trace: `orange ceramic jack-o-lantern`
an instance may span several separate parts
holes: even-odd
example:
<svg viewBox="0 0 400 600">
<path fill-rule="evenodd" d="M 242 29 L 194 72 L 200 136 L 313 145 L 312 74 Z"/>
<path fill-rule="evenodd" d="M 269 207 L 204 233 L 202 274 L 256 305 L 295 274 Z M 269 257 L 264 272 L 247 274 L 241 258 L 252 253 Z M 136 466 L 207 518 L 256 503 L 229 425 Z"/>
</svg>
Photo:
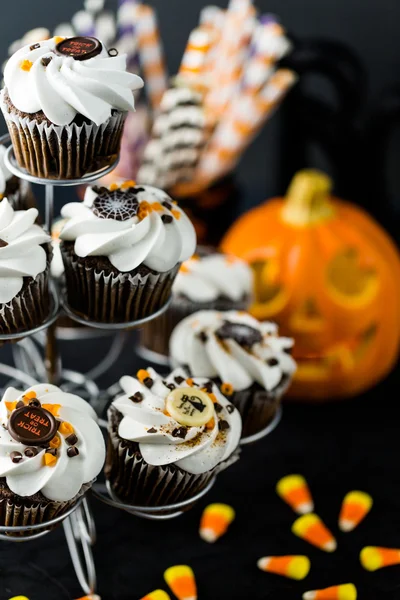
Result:
<svg viewBox="0 0 400 600">
<path fill-rule="evenodd" d="M 400 341 L 400 257 L 394 245 L 382 228 L 363 211 L 349 203 L 330 197 L 331 180 L 320 172 L 308 170 L 296 174 L 285 199 L 274 199 L 249 212 L 239 219 L 229 231 L 222 243 L 223 250 L 245 258 L 254 267 L 256 286 L 256 301 L 252 308 L 252 314 L 262 320 L 271 319 L 278 323 L 283 333 L 295 338 L 294 356 L 298 362 L 298 370 L 289 396 L 315 400 L 354 395 L 370 387 L 387 374 L 396 360 Z"/>
</svg>

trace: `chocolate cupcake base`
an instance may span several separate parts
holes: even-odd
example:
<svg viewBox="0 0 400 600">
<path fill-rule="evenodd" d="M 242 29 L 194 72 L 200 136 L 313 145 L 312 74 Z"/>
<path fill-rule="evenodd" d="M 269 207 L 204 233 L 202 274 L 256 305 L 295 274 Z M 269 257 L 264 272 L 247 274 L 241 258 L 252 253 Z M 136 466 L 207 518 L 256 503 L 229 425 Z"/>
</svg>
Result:
<svg viewBox="0 0 400 600">
<path fill-rule="evenodd" d="M 28 527 L 32 525 L 39 525 L 43 524 L 43 529 L 54 529 L 58 524 L 49 527 L 45 524 L 56 518 L 60 517 L 76 504 L 80 497 L 86 493 L 92 484 L 85 484 L 74 498 L 65 502 L 58 502 L 47 499 L 41 492 L 29 497 L 22 497 L 15 494 L 9 489 L 4 478 L 0 478 L 0 526 L 5 527 Z M 13 537 L 26 537 L 43 530 L 40 528 L 29 533 L 29 531 L 16 533 L 10 531 L 9 535 Z"/>
<path fill-rule="evenodd" d="M 74 254 L 74 242 L 62 242 L 60 246 L 65 268 L 66 287 L 69 306 L 73 311 L 89 320 L 105 323 L 121 323 L 139 320 L 152 315 L 162 308 L 167 302 L 170 296 L 173 282 L 179 269 L 179 263 L 171 270 L 164 273 L 156 273 L 142 265 L 132 271 L 125 273 L 118 272 L 106 257 L 95 257 L 79 258 Z"/>
<path fill-rule="evenodd" d="M 192 301 L 184 296 L 174 296 L 170 307 L 166 313 L 153 321 L 144 325 L 140 332 L 139 344 L 146 349 L 163 356 L 167 357 L 169 354 L 169 343 L 172 332 L 178 323 L 188 316 L 198 311 L 205 310 L 230 311 L 231 310 L 247 310 L 251 302 L 251 298 L 247 295 L 239 301 L 235 302 L 224 297 L 217 298 L 214 302 L 202 303 L 197 303 Z"/>
<path fill-rule="evenodd" d="M 137 443 L 125 440 L 119 437 L 117 428 L 123 416 L 115 408 L 111 407 L 108 412 L 109 424 L 109 432 L 105 473 L 107 479 L 113 491 L 120 501 L 133 505 L 149 507 L 161 507 L 189 500 L 205 489 L 212 479 L 216 475 L 238 458 L 238 452 L 234 453 L 227 461 L 218 465 L 210 471 L 203 474 L 192 474 L 184 471 L 175 465 L 153 466 L 146 463 L 140 453 L 139 447 Z"/>
<path fill-rule="evenodd" d="M 48 316 L 50 311 L 49 279 L 50 265 L 52 254 L 51 246 L 49 245 L 45 248 L 47 253 L 47 265 L 45 270 L 34 279 L 30 277 L 24 278 L 23 286 L 21 290 L 10 302 L 0 305 L 0 334 L 5 335 L 23 332 L 34 328 L 42 324 Z"/>
<path fill-rule="evenodd" d="M 5 89 L 1 98 L 1 108 L 8 127 L 16 159 L 20 167 L 24 169 L 34 176 L 49 179 L 78 179 L 90 172 L 94 172 L 111 164 L 117 159 L 120 147 L 124 124 L 127 113 L 114 110 L 112 114 L 106 122 L 98 126 L 81 115 L 77 115 L 72 123 L 63 127 L 52 124 L 41 112 L 31 115 L 17 110 L 13 105 Z"/>
</svg>

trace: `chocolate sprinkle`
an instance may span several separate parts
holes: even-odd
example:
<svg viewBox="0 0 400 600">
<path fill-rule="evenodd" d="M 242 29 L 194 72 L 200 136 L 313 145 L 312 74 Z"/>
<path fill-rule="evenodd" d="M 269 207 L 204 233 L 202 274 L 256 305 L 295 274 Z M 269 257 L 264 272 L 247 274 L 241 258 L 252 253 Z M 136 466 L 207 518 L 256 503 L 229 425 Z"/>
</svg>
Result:
<svg viewBox="0 0 400 600">
<path fill-rule="evenodd" d="M 75 446 L 70 446 L 72 447 L 68 448 L 67 453 L 68 457 L 73 458 L 71 457 L 75 457 L 79 455 L 79 451 L 77 447 Z"/>
<path fill-rule="evenodd" d="M 219 423 L 219 430 L 222 431 L 229 429 L 230 429 L 230 427 L 229 423 L 225 420 L 220 420 Z"/>
<path fill-rule="evenodd" d="M 13 463 L 19 463 L 22 459 L 23 457 L 21 453 L 17 451 L 14 451 L 10 453 L 10 457 Z"/>
<path fill-rule="evenodd" d="M 108 50 L 108 54 L 110 57 L 114 57 L 118 56 L 119 53 L 117 49 L 113 47 Z"/>
<path fill-rule="evenodd" d="M 0 239 L 0 248 L 2 248 L 8 246 L 8 242 L 4 241 L 6 240 Z"/>
<path fill-rule="evenodd" d="M 162 205 L 169 210 L 172 210 L 173 207 L 172 206 L 169 202 L 165 201 L 161 203 L 163 204 Z"/>
<path fill-rule="evenodd" d="M 210 381 L 209 381 L 203 386 L 207 393 L 212 393 L 213 385 L 214 384 Z"/>
<path fill-rule="evenodd" d="M 232 414 L 234 412 L 235 408 L 235 406 L 231 404 L 227 404 L 229 405 L 226 405 L 226 409 L 229 414 Z"/>
<path fill-rule="evenodd" d="M 263 338 L 261 332 L 251 326 L 241 323 L 236 323 L 228 321 L 225 321 L 223 325 L 216 331 L 216 334 L 221 340 L 226 339 L 231 339 L 237 342 L 241 347 L 250 347 L 257 343 L 261 342 Z"/>
<path fill-rule="evenodd" d="M 25 456 L 29 458 L 32 458 L 38 454 L 38 450 L 34 447 L 27 447 L 24 452 Z"/>
<path fill-rule="evenodd" d="M 165 383 L 166 387 L 172 391 L 172 390 L 176 389 L 176 388 L 175 384 L 171 383 Z"/>
<path fill-rule="evenodd" d="M 67 437 L 66 438 L 65 440 L 68 445 L 73 446 L 78 442 L 78 438 L 74 432 Z"/>
<path fill-rule="evenodd" d="M 57 456 L 58 452 L 57 448 L 50 448 L 46 450 L 46 453 L 51 454 L 53 456 Z"/>
<path fill-rule="evenodd" d="M 176 383 L 179 385 L 185 381 L 185 379 L 184 378 L 180 376 L 176 376 L 175 379 Z"/>
<path fill-rule="evenodd" d="M 266 361 L 268 366 L 272 366 L 271 367 L 275 366 L 279 364 L 279 361 L 275 358 L 271 358 Z"/>
<path fill-rule="evenodd" d="M 214 403 L 214 408 L 217 413 L 220 413 L 223 409 L 223 407 L 218 403 Z"/>
<path fill-rule="evenodd" d="M 202 331 L 198 334 L 198 338 L 199 338 L 201 342 L 205 343 L 206 342 L 208 338 L 206 333 L 203 331 Z"/>
<path fill-rule="evenodd" d="M 178 438 L 185 439 L 185 438 L 187 434 L 187 427 L 181 426 L 183 427 L 175 428 L 172 432 L 172 436 Z"/>
<path fill-rule="evenodd" d="M 25 407 L 25 403 L 21 400 L 16 404 L 16 407 L 17 409 Z"/>
<path fill-rule="evenodd" d="M 41 64 L 46 68 L 52 60 L 52 57 L 43 57 L 41 60 Z"/>
<path fill-rule="evenodd" d="M 133 189 L 136 194 L 137 194 L 141 192 L 145 192 L 146 191 L 145 188 L 141 187 L 136 187 L 134 188 Z"/>
<path fill-rule="evenodd" d="M 32 51 L 36 49 L 40 48 L 40 43 L 36 43 L 30 46 L 30 51 Z"/>
<path fill-rule="evenodd" d="M 163 214 L 161 218 L 162 222 L 165 224 L 169 224 L 173 221 L 173 217 L 171 215 Z"/>
<path fill-rule="evenodd" d="M 147 429 L 147 433 L 152 434 L 153 434 L 157 433 L 157 429 L 156 429 L 153 427 L 151 428 L 148 430 Z"/>
<path fill-rule="evenodd" d="M 129 397 L 129 399 L 135 403 L 140 403 L 143 399 L 144 396 L 143 395 L 141 392 L 136 392 L 135 394 Z"/>
<path fill-rule="evenodd" d="M 154 383 L 153 379 L 149 377 L 147 377 L 143 380 L 143 384 L 149 389 L 151 389 Z"/>
<path fill-rule="evenodd" d="M 29 401 L 29 406 L 33 406 L 38 408 L 41 407 L 41 404 L 39 400 L 37 399 L 33 399 Z"/>
</svg>

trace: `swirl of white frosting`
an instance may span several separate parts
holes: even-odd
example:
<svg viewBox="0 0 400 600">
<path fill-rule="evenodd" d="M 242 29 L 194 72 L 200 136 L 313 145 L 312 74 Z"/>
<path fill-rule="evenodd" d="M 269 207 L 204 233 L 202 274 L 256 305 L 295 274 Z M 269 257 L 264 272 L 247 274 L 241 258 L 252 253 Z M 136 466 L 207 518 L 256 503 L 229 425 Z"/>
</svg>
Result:
<svg viewBox="0 0 400 600">
<path fill-rule="evenodd" d="M 227 255 L 216 253 L 204 256 L 194 256 L 183 264 L 174 283 L 173 290 L 174 295 L 181 295 L 195 302 L 205 303 L 215 301 L 220 296 L 236 302 L 252 295 L 253 285 L 253 273 L 248 264 L 238 258 Z"/>
<path fill-rule="evenodd" d="M 63 502 L 73 499 L 80 490 L 83 484 L 90 483 L 102 469 L 105 458 L 105 446 L 102 433 L 96 422 L 96 414 L 89 404 L 78 396 L 64 392 L 56 386 L 48 384 L 38 384 L 23 392 L 11 387 L 7 389 L 0 403 L 0 424 L 6 428 L 11 414 L 9 403 L 17 402 L 23 399 L 25 394 L 33 391 L 42 405 L 59 405 L 56 411 L 58 420 L 67 422 L 72 425 L 78 440 L 75 444 L 79 454 L 73 457 L 67 456 L 68 445 L 65 435 L 59 434 L 61 443 L 57 451 L 57 460 L 55 466 L 46 466 L 44 460 L 45 449 L 37 447 L 38 453 L 32 457 L 25 456 L 24 452 L 27 446 L 14 439 L 7 430 L 0 426 L 0 477 L 5 477 L 7 484 L 11 491 L 20 496 L 25 497 L 40 492 L 50 500 Z M 22 455 L 20 462 L 13 462 L 9 455 L 15 451 Z"/>
<path fill-rule="evenodd" d="M 38 215 L 37 209 L 33 208 L 15 212 L 6 198 L 0 201 L 0 303 L 4 304 L 12 300 L 20 291 L 23 285 L 23 277 L 30 277 L 34 278 L 46 269 L 47 254 L 41 245 L 50 241 L 50 236 L 45 233 L 43 229 L 34 223 Z"/>
<path fill-rule="evenodd" d="M 196 234 L 192 224 L 184 212 L 177 205 L 173 204 L 169 196 L 159 189 L 148 186 L 140 186 L 134 193 L 140 207 L 150 206 L 146 216 L 140 219 L 138 215 L 122 220 L 97 217 L 92 208 L 98 195 L 93 188 L 87 188 L 84 203 L 71 203 L 64 206 L 61 212 L 62 216 L 69 219 L 61 233 L 61 239 L 67 241 L 75 241 L 74 250 L 78 257 L 99 256 L 108 257 L 112 265 L 122 272 L 128 272 L 143 264 L 149 268 L 158 272 L 168 271 L 192 255 L 196 245 Z M 124 198 L 113 201 L 115 210 L 124 210 Z M 164 215 L 169 218 L 167 223 L 161 219 Z"/>
<path fill-rule="evenodd" d="M 246 313 L 235 311 L 222 312 L 210 310 L 196 312 L 179 323 L 173 331 L 170 341 L 170 355 L 173 366 L 187 366 L 193 376 L 219 378 L 225 383 L 231 384 L 236 391 L 243 391 L 256 382 L 269 392 L 278 386 L 282 379 L 283 375 L 290 376 L 295 372 L 296 364 L 292 357 L 285 351 L 293 346 L 293 339 L 279 336 L 276 324 L 268 322 L 260 322 Z M 243 337 L 251 329 L 261 340 L 244 347 L 232 337 L 218 337 L 218 331 L 226 322 L 234 325 L 238 332 L 243 332 Z"/>
<path fill-rule="evenodd" d="M 0 200 L 3 195 L 6 189 L 7 182 L 11 179 L 12 175 L 10 171 L 7 168 L 5 164 L 4 159 L 6 152 L 6 147 L 0 144 Z"/>
<path fill-rule="evenodd" d="M 98 125 L 104 124 L 111 115 L 112 108 L 122 111 L 134 110 L 133 91 L 143 87 L 143 79 L 126 71 L 127 56 L 123 55 L 110 57 L 103 44 L 100 54 L 87 60 L 76 60 L 70 56 L 58 54 L 56 50 L 57 38 L 41 41 L 35 49 L 36 44 L 25 46 L 16 52 L 7 62 L 4 73 L 5 84 L 12 103 L 20 111 L 31 114 L 42 111 L 53 124 L 61 126 L 70 124 L 78 113 L 83 115 Z M 51 59 L 50 62 L 41 59 Z"/>
<path fill-rule="evenodd" d="M 222 409 L 217 413 L 214 409 L 214 427 L 208 430 L 205 426 L 197 427 L 187 427 L 185 438 L 173 436 L 172 432 L 181 426 L 176 420 L 165 414 L 167 398 L 171 391 L 166 385 L 173 383 L 179 389 L 176 378 L 186 378 L 184 370 L 177 369 L 164 379 L 149 367 L 148 371 L 154 383 L 150 390 L 135 378 L 126 376 L 119 381 L 125 393 L 111 404 L 124 416 L 119 425 L 118 433 L 121 438 L 139 443 L 139 448 L 143 458 L 149 465 L 160 466 L 174 464 L 183 470 L 193 474 L 203 474 L 229 458 L 238 446 L 241 434 L 241 418 L 239 413 L 213 384 L 212 391 Z M 201 388 L 210 381 L 203 378 L 193 378 L 193 385 Z M 138 403 L 132 401 L 129 397 L 138 392 L 142 394 L 143 400 Z M 221 419 L 230 426 L 221 431 L 218 424 Z M 148 433 L 149 428 L 157 432 Z M 184 381 L 180 386 L 188 386 Z"/>
</svg>

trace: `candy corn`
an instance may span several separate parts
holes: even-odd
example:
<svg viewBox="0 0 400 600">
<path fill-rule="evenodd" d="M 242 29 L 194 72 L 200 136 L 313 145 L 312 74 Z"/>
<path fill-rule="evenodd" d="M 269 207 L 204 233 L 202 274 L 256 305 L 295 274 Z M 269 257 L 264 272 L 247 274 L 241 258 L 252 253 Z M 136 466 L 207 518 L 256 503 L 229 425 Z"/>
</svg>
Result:
<svg viewBox="0 0 400 600">
<path fill-rule="evenodd" d="M 301 555 L 295 556 L 278 556 L 264 557 L 258 560 L 257 566 L 263 571 L 283 576 L 291 579 L 300 580 L 304 579 L 309 573 L 311 565 L 309 558 Z"/>
<path fill-rule="evenodd" d="M 395 549 L 379 547 L 368 546 L 363 548 L 360 554 L 360 562 L 365 569 L 369 571 L 375 571 L 385 567 L 400 564 L 400 549 Z"/>
<path fill-rule="evenodd" d="M 159 589 L 152 592 L 141 599 L 142 600 L 170 600 L 170 596 L 164 591 L 160 589 Z"/>
<path fill-rule="evenodd" d="M 224 534 L 225 534 L 229 526 L 235 518 L 235 511 L 231 506 L 224 504 L 211 504 L 205 508 L 201 520 L 199 533 L 201 538 L 205 541 L 212 543 L 219 539 Z"/>
<path fill-rule="evenodd" d="M 314 509 L 314 504 L 306 481 L 302 475 L 288 475 L 280 480 L 277 485 L 276 488 L 277 493 L 296 513 L 301 514 L 311 513 Z"/>
<path fill-rule="evenodd" d="M 77 600 L 101 600 L 100 596 L 99 596 L 95 594 L 93 595 L 85 596 Z M 19 596 L 17 599 L 10 599 L 13 600 L 19 600 Z"/>
<path fill-rule="evenodd" d="M 319 590 L 305 592 L 303 595 L 303 600 L 357 600 L 357 591 L 356 587 L 352 584 L 344 584 Z"/>
<path fill-rule="evenodd" d="M 25 596 L 15 596 L 15 597 L 8 599 L 11 600 L 30 600 Z"/>
<path fill-rule="evenodd" d="M 339 518 L 339 527 L 343 532 L 347 532 L 351 531 L 357 527 L 359 523 L 363 520 L 371 509 L 373 504 L 373 498 L 368 494 L 361 491 L 351 491 L 344 498 Z"/>
<path fill-rule="evenodd" d="M 172 591 L 179 600 L 197 600 L 197 591 L 194 573 L 190 567 L 185 565 L 179 565 L 168 568 L 165 572 L 164 577 L 166 582 Z"/>
<path fill-rule="evenodd" d="M 332 552 L 336 550 L 337 544 L 335 539 L 332 534 L 327 528 L 319 517 L 315 514 L 311 513 L 300 517 L 292 524 L 292 532 L 299 537 L 322 550 L 328 552 Z"/>
</svg>

